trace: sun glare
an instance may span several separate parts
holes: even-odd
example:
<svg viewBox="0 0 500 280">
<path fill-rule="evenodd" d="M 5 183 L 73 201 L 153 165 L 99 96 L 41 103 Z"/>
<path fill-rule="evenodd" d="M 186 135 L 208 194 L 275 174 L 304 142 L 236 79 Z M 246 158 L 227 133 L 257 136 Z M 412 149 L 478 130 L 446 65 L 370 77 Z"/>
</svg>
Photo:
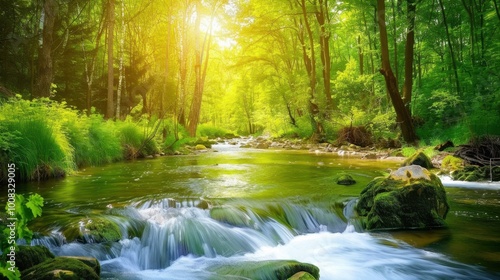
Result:
<svg viewBox="0 0 500 280">
<path fill-rule="evenodd" d="M 205 16 L 200 19 L 200 31 L 204 33 L 210 33 L 211 36 L 213 36 L 213 40 L 219 47 L 223 49 L 232 47 L 232 46 L 236 45 L 236 41 L 226 35 L 229 31 L 222 26 L 216 17 Z"/>
</svg>

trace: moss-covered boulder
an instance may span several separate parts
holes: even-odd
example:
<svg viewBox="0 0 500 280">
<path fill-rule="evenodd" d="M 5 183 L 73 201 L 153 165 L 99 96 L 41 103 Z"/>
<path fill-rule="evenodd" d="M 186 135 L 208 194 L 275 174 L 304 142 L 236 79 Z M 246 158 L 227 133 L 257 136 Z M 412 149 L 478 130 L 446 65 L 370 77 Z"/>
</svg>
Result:
<svg viewBox="0 0 500 280">
<path fill-rule="evenodd" d="M 96 217 L 95 218 L 89 219 L 85 221 L 80 221 L 80 234 L 77 240 L 81 242 L 90 243 L 115 242 L 120 240 L 122 236 L 120 229 L 117 224 L 111 221 L 104 218 Z"/>
<path fill-rule="evenodd" d="M 20 272 L 21 271 L 34 266 L 47 260 L 51 259 L 55 257 L 49 250 L 46 246 L 37 245 L 35 246 L 19 246 L 18 250 L 16 254 L 16 265 Z"/>
<path fill-rule="evenodd" d="M 302 271 L 295 274 L 291 277 L 286 280 L 315 280 L 318 278 L 316 278 L 309 273 L 307 272 Z"/>
<path fill-rule="evenodd" d="M 411 156 L 409 157 L 403 162 L 402 166 L 404 166 L 417 165 L 427 169 L 435 168 L 434 167 L 430 159 L 421 150 L 416 152 Z"/>
<path fill-rule="evenodd" d="M 96 271 L 78 259 L 63 257 L 56 257 L 56 258 L 47 260 L 21 272 L 22 278 L 24 280 L 51 280 L 55 279 L 74 280 L 96 280 L 100 279 Z"/>
<path fill-rule="evenodd" d="M 412 166 L 402 167 L 397 170 L 392 172 L 387 178 L 379 177 L 370 182 L 361 193 L 356 208 L 358 215 L 363 217 L 366 230 L 411 229 L 435 228 L 445 226 L 445 219 L 449 209 L 446 196 L 446 192 L 439 178 L 426 169 L 416 165 L 410 165 Z"/>
<path fill-rule="evenodd" d="M 469 182 L 478 181 L 500 181 L 500 166 L 495 166 L 491 168 L 491 171 L 489 166 L 484 166 L 480 167 L 480 166 L 469 165 L 450 173 L 453 180 L 466 181 L 471 181 Z"/>
<path fill-rule="evenodd" d="M 336 178 L 336 183 L 339 185 L 351 185 L 356 184 L 356 182 L 352 176 L 344 173 L 345 174 L 342 174 Z"/>
<path fill-rule="evenodd" d="M 319 268 L 311 264 L 288 260 L 274 260 L 270 261 L 249 261 L 232 264 L 223 264 L 210 267 L 209 270 L 214 272 L 221 276 L 228 276 L 241 277 L 245 279 L 276 280 L 288 279 L 300 272 L 304 272 L 309 274 L 313 277 L 312 279 L 319 279 Z M 311 278 L 291 278 L 294 279 L 309 279 Z"/>
</svg>

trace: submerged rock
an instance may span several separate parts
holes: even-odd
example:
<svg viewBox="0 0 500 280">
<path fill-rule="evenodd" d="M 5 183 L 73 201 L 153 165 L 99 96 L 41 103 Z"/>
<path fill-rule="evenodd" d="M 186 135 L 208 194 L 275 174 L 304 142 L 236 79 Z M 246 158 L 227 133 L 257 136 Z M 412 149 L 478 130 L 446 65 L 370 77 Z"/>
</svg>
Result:
<svg viewBox="0 0 500 280">
<path fill-rule="evenodd" d="M 209 270 L 214 272 L 222 276 L 227 276 L 240 277 L 243 279 L 262 279 L 271 280 L 294 279 L 310 280 L 319 279 L 319 268 L 311 264 L 288 260 L 273 260 L 271 261 L 248 261 L 232 264 L 223 264 L 210 267 Z M 308 274 L 312 277 L 306 278 L 291 278 L 299 276 L 295 274 L 302 273 L 302 277 L 307 277 L 303 274 Z"/>
<path fill-rule="evenodd" d="M 337 176 L 336 183 L 339 185 L 351 185 L 356 184 L 356 182 L 351 175 L 347 174 L 341 174 L 338 178 Z"/>
<path fill-rule="evenodd" d="M 446 192 L 439 178 L 426 169 L 416 165 L 403 167 L 391 173 L 388 178 L 379 177 L 370 182 L 361 193 L 356 208 L 359 215 L 365 218 L 365 226 L 368 230 L 403 229 L 416 229 L 442 227 L 445 226 L 445 219 L 449 209 L 446 197 Z"/>
<path fill-rule="evenodd" d="M 417 165 L 428 169 L 434 168 L 434 167 L 430 159 L 422 151 L 418 151 L 413 154 L 413 155 L 406 159 L 402 165 L 403 166 Z"/>
<path fill-rule="evenodd" d="M 86 264 L 77 258 L 57 257 L 56 258 L 47 260 L 21 272 L 22 276 L 22 279 L 29 280 L 35 279 L 40 280 L 64 279 L 73 280 L 73 279 L 78 280 L 82 279 L 89 280 L 99 279 L 100 265 L 97 271 Z M 97 260 L 94 261 L 98 264 Z"/>
</svg>

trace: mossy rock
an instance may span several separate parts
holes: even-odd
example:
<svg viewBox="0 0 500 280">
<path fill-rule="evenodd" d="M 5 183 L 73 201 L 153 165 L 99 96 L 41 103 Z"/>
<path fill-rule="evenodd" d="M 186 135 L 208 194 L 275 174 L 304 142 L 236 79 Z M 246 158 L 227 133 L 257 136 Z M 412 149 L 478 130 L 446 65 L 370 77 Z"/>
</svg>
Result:
<svg viewBox="0 0 500 280">
<path fill-rule="evenodd" d="M 114 242 L 119 241 L 122 236 L 120 229 L 115 223 L 103 218 L 93 218 L 86 221 L 84 225 L 84 232 L 80 232 L 80 236 L 77 238 L 79 242 L 91 243 Z"/>
<path fill-rule="evenodd" d="M 74 280 L 96 280 L 100 279 L 98 274 L 90 267 L 78 259 L 63 257 L 56 257 L 56 258 L 47 260 L 21 272 L 22 278 L 24 280 L 51 280 L 55 279 Z"/>
<path fill-rule="evenodd" d="M 298 272 L 291 277 L 286 280 L 314 280 L 318 279 L 316 278 L 309 273 L 308 272 L 300 271 L 302 272 Z"/>
<path fill-rule="evenodd" d="M 195 150 L 199 150 L 198 151 L 202 150 L 206 150 L 208 148 L 204 145 L 202 144 L 198 144 L 195 146 Z"/>
<path fill-rule="evenodd" d="M 430 159 L 421 150 L 416 152 L 411 156 L 404 161 L 402 165 L 403 166 L 417 165 L 427 169 L 435 168 L 434 167 Z"/>
<path fill-rule="evenodd" d="M 442 161 L 441 165 L 441 169 L 449 171 L 452 171 L 462 169 L 464 165 L 464 163 L 463 159 L 456 157 L 452 155 L 447 155 Z"/>
<path fill-rule="evenodd" d="M 21 271 L 34 266 L 47 260 L 51 259 L 55 257 L 50 251 L 47 247 L 40 245 L 34 246 L 19 246 L 16 255 L 16 265 L 20 272 Z"/>
<path fill-rule="evenodd" d="M 245 212 L 239 209 L 232 207 L 213 207 L 210 211 L 211 218 L 220 222 L 239 227 L 253 227 L 254 222 L 251 219 Z"/>
<path fill-rule="evenodd" d="M 208 269 L 222 276 L 233 276 L 241 277 L 245 279 L 276 280 L 289 279 L 299 272 L 305 272 L 309 274 L 314 278 L 311 279 L 319 279 L 319 268 L 311 264 L 298 262 L 291 260 L 274 260 L 270 261 L 249 261 L 232 264 L 226 264 L 213 266 Z"/>
<path fill-rule="evenodd" d="M 488 166 L 479 167 L 479 166 L 470 165 L 460 169 L 456 170 L 451 173 L 452 180 L 467 181 L 471 182 L 478 181 L 490 181 L 488 180 L 496 181 L 500 181 L 500 166 L 496 166 L 491 168 L 491 175 L 490 172 L 490 167 Z"/>
<path fill-rule="evenodd" d="M 386 178 L 379 177 L 370 182 L 361 193 L 356 208 L 358 214 L 364 218 L 366 230 L 418 229 L 442 227 L 446 225 L 444 221 L 449 209 L 446 196 L 446 192 L 439 178 L 420 166 L 412 165 L 413 166 L 403 167 L 393 172 Z"/>
<path fill-rule="evenodd" d="M 65 256 L 64 258 L 74 259 L 80 261 L 91 268 L 97 275 L 100 275 L 101 269 L 99 261 L 95 258 L 91 257 L 75 256 Z"/>
<path fill-rule="evenodd" d="M 352 176 L 348 174 L 341 174 L 338 178 L 337 176 L 336 183 L 339 185 L 351 185 L 356 184 L 356 182 Z"/>
</svg>

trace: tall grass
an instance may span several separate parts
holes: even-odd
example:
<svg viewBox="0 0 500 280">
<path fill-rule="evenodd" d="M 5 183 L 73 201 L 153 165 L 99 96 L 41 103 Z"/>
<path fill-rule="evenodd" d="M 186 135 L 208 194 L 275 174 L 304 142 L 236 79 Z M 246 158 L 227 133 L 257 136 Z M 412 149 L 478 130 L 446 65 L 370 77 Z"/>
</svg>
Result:
<svg viewBox="0 0 500 280">
<path fill-rule="evenodd" d="M 15 141 L 8 154 L 9 161 L 16 164 L 19 169 L 21 178 L 27 180 L 38 180 L 50 177 L 56 177 L 63 176 L 74 169 L 73 154 L 73 149 L 65 136 L 57 132 L 57 128 L 51 127 L 43 120 L 39 119 L 22 118 L 12 121 L 8 121 L 4 123 L 4 127 L 9 131 L 15 131 L 16 138 L 10 139 Z"/>
<path fill-rule="evenodd" d="M 139 157 L 159 152 L 157 141 L 151 134 L 151 129 L 142 124 L 137 124 L 129 121 L 125 122 L 105 121 L 102 116 L 97 114 L 85 115 L 63 103 L 54 102 L 47 99 L 36 99 L 31 101 L 14 98 L 0 105 L 0 161 L 4 163 L 15 163 L 20 180 L 34 180 L 62 176 L 75 171 L 78 167 L 99 165 L 124 159 L 133 152 L 133 157 Z M 0 181 L 5 179 L 7 164 L 2 164 L 0 168 Z"/>
</svg>

